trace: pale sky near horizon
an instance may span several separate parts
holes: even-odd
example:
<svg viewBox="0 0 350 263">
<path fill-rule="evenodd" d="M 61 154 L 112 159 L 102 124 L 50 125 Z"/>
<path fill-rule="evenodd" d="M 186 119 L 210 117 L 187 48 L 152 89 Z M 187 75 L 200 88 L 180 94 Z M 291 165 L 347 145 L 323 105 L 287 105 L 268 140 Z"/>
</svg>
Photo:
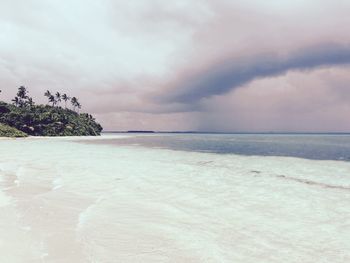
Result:
<svg viewBox="0 0 350 263">
<path fill-rule="evenodd" d="M 342 132 L 350 131 L 350 36 L 347 32 L 350 21 L 350 1 L 313 0 L 178 0 L 173 2 L 158 0 L 25 0 L 0 0 L 0 78 L 1 88 L 0 100 L 10 100 L 15 94 L 18 86 L 26 85 L 36 102 L 45 103 L 44 93 L 47 89 L 79 97 L 85 111 L 93 114 L 106 130 L 186 130 L 209 131 L 261 131 Z"/>
</svg>

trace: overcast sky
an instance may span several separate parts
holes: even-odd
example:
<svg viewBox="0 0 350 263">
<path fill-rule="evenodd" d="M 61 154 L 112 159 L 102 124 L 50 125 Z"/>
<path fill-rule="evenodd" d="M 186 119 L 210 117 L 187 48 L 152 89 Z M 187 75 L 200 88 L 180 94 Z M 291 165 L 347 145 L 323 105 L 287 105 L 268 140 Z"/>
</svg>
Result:
<svg viewBox="0 0 350 263">
<path fill-rule="evenodd" d="M 340 131 L 350 131 L 350 36 L 348 32 L 350 21 L 350 0 L 180 0 L 174 1 L 150 0 L 0 0 L 0 80 L 2 92 L 0 99 L 10 101 L 19 85 L 26 85 L 37 103 L 46 103 L 43 94 L 47 89 L 79 97 L 84 110 L 93 114 L 106 130 L 187 130 L 210 131 Z"/>
</svg>

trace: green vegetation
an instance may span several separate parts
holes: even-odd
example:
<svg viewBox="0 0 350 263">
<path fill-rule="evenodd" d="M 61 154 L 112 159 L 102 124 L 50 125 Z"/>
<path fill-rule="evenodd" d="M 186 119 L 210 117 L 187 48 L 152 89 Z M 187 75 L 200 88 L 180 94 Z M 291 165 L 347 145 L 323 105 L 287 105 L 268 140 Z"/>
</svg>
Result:
<svg viewBox="0 0 350 263">
<path fill-rule="evenodd" d="M 78 101 L 78 99 L 74 97 L 72 99 L 65 94 L 62 95 L 58 92 L 53 96 L 49 90 L 44 93 L 52 105 L 35 105 L 34 101 L 28 96 L 28 92 L 26 88 L 22 86 L 18 89 L 17 96 L 12 100 L 13 104 L 10 104 L 0 101 L 0 122 L 2 128 L 0 131 L 0 136 L 7 136 L 7 134 L 18 134 L 36 136 L 95 136 L 100 135 L 102 128 L 90 114 L 76 112 L 75 109 L 80 109 L 81 105 Z M 70 101 L 74 109 L 75 110 L 67 109 L 67 101 Z M 65 108 L 60 107 L 59 105 L 62 100 L 65 102 Z M 12 128 L 12 132 L 4 132 Z M 18 136 L 10 136 L 14 137 Z"/>
<path fill-rule="evenodd" d="M 29 136 L 25 133 L 14 128 L 0 123 L 0 137 L 26 137 Z"/>
</svg>

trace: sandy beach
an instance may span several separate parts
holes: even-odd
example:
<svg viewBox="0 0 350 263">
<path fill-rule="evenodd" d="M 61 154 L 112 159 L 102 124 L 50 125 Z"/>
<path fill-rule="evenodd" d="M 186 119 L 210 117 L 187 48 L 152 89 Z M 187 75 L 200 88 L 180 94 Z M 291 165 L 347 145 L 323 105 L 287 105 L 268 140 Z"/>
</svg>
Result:
<svg viewBox="0 0 350 263">
<path fill-rule="evenodd" d="M 270 157 L 227 155 L 176 151 L 135 146 L 116 146 L 88 144 L 73 138 L 29 138 L 16 140 L 0 139 L 0 261 L 8 263 L 37 262 L 227 262 L 294 262 L 350 262 L 350 163 L 338 161 L 317 161 L 286 157 Z"/>
</svg>

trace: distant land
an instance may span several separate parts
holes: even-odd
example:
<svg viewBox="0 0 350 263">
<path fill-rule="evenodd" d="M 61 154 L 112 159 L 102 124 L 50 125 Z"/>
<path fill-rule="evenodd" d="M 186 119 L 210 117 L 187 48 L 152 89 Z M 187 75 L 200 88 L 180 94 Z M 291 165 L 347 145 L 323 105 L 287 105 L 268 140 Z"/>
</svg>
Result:
<svg viewBox="0 0 350 263">
<path fill-rule="evenodd" d="M 145 131 L 139 130 L 141 131 L 135 130 L 130 130 L 125 132 L 130 133 L 155 133 L 155 131 Z"/>
<path fill-rule="evenodd" d="M 81 106 L 76 97 L 70 97 L 65 94 L 61 95 L 58 91 L 54 94 L 47 90 L 44 95 L 48 98 L 48 102 L 52 105 L 36 105 L 32 98 L 28 94 L 27 89 L 22 85 L 18 90 L 16 97 L 12 100 L 12 104 L 0 101 L 0 137 L 16 137 L 37 136 L 99 136 L 103 128 L 94 118 L 91 114 L 78 112 Z M 67 102 L 71 105 L 72 109 L 68 108 Z"/>
</svg>

